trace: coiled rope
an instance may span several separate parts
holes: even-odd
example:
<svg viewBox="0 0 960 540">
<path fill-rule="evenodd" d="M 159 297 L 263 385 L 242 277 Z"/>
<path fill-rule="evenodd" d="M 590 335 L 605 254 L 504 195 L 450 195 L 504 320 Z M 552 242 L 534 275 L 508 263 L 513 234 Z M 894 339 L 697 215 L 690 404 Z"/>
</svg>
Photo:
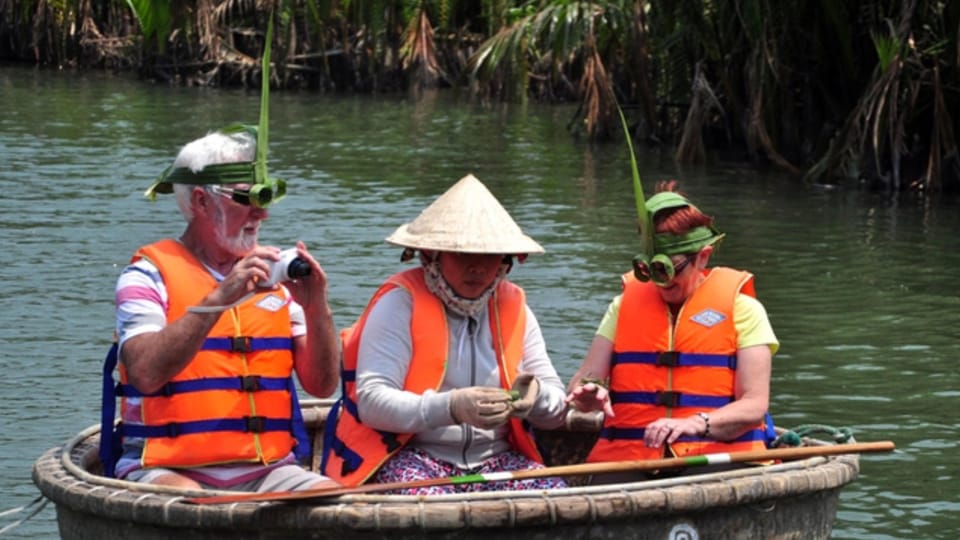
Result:
<svg viewBox="0 0 960 540">
<path fill-rule="evenodd" d="M 797 447 L 802 445 L 802 439 L 816 433 L 826 435 L 830 437 L 834 443 L 839 444 L 845 443 L 854 437 L 851 429 L 846 427 L 836 427 L 820 424 L 805 424 L 784 432 L 775 438 L 769 447 L 774 448 L 781 446 Z"/>
</svg>

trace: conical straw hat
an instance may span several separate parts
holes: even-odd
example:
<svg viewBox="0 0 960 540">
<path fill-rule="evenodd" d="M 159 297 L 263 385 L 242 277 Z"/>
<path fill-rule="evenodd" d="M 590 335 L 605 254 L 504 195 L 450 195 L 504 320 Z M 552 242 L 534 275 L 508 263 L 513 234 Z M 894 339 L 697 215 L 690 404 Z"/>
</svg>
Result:
<svg viewBox="0 0 960 540">
<path fill-rule="evenodd" d="M 429 206 L 412 222 L 402 225 L 392 234 L 386 238 L 387 242 L 408 248 L 465 253 L 515 254 L 543 253 L 544 249 L 536 241 L 525 235 L 492 193 L 473 175 L 467 175 L 455 184 Z"/>
</svg>

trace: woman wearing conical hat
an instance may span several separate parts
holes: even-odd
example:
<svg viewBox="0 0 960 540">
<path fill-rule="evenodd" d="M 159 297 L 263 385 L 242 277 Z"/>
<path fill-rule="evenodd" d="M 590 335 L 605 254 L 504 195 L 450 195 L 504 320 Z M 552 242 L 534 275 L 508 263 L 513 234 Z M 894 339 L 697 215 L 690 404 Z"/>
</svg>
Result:
<svg viewBox="0 0 960 540">
<path fill-rule="evenodd" d="M 537 320 L 525 301 L 524 291 L 506 279 L 515 258 L 522 262 L 529 253 L 543 253 L 543 247 L 525 235 L 488 189 L 470 174 L 449 189 L 411 222 L 398 228 L 386 241 L 404 248 L 403 261 L 417 257 L 420 266 L 392 275 L 376 292 L 356 324 L 343 332 L 342 396 L 328 417 L 322 467 L 326 474 L 346 485 L 374 482 L 394 482 L 543 467 L 529 428 L 552 428 L 564 424 L 566 392 L 547 353 Z M 558 477 L 402 490 L 402 494 L 431 494 L 502 489 L 543 489 L 565 485 Z"/>
<path fill-rule="evenodd" d="M 612 300 L 581 366 L 570 382 L 568 401 L 580 410 L 604 410 L 605 425 L 587 461 L 616 461 L 763 449 L 769 436 L 767 415 L 772 356 L 780 346 L 761 303 L 755 297 L 752 273 L 719 266 L 706 266 L 715 248 L 724 235 L 713 226 L 713 220 L 676 190 L 676 181 L 661 183 L 657 194 L 646 201 L 640 222 L 645 252 L 634 259 L 634 270 L 623 275 L 623 293 Z"/>
</svg>

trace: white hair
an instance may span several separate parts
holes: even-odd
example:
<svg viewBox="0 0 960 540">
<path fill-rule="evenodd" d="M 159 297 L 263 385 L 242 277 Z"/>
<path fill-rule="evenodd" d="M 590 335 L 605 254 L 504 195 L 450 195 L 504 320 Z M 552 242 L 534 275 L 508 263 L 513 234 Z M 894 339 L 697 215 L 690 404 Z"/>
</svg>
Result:
<svg viewBox="0 0 960 540">
<path fill-rule="evenodd" d="M 217 131 L 190 142 L 183 147 L 178 154 L 173 164 L 173 168 L 187 168 L 196 173 L 202 171 L 206 166 L 220 164 L 250 162 L 254 161 L 256 156 L 256 140 L 251 134 L 245 131 L 230 133 L 225 133 Z M 187 222 L 193 221 L 193 214 L 190 198 L 194 185 L 190 184 L 173 184 L 173 189 L 179 209 Z"/>
</svg>

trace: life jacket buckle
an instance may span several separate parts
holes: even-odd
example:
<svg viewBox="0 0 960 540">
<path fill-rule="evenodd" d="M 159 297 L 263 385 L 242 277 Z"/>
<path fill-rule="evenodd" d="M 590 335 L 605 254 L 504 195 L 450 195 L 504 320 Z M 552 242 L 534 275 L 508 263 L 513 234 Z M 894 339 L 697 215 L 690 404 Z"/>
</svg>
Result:
<svg viewBox="0 0 960 540">
<path fill-rule="evenodd" d="M 737 368 L 737 358 L 736 354 L 735 354 L 728 356 L 728 368 L 732 370 L 736 370 Z"/>
<path fill-rule="evenodd" d="M 167 423 L 165 427 L 167 433 L 166 436 L 170 438 L 174 438 L 180 436 L 180 429 L 179 424 L 175 422 Z"/>
<path fill-rule="evenodd" d="M 231 342 L 231 352 L 247 353 L 252 352 L 252 342 L 251 337 L 247 336 L 235 336 L 230 338 Z"/>
<path fill-rule="evenodd" d="M 260 375 L 249 375 L 247 376 L 240 376 L 240 389 L 245 392 L 252 392 L 260 390 Z"/>
<path fill-rule="evenodd" d="M 659 353 L 656 360 L 656 366 L 675 367 L 679 366 L 679 359 L 680 353 L 677 351 L 665 351 Z"/>
<path fill-rule="evenodd" d="M 250 416 L 244 418 L 245 422 L 244 432 L 261 433 L 266 432 L 266 417 L 262 416 Z"/>
<path fill-rule="evenodd" d="M 674 391 L 661 391 L 656 393 L 656 401 L 657 405 L 673 408 L 678 407 L 682 393 Z"/>
</svg>

